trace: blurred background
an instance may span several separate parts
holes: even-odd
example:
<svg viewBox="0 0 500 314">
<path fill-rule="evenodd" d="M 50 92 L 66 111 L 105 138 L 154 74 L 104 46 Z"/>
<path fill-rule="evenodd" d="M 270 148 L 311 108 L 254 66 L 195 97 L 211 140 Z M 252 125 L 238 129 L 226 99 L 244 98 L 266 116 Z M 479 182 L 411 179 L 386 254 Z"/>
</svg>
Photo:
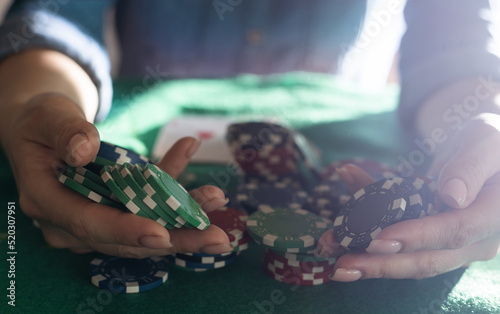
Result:
<svg viewBox="0 0 500 314">
<path fill-rule="evenodd" d="M 400 2 L 400 7 L 403 8 L 406 0 L 367 0 L 367 10 L 365 23 L 355 44 L 348 49 L 347 55 L 340 67 L 339 76 L 349 82 L 353 83 L 363 90 L 376 91 L 384 88 L 387 83 L 398 83 L 397 65 L 398 57 L 397 52 L 400 40 L 405 30 L 405 24 L 402 10 L 396 14 L 388 12 L 389 3 Z M 110 19 L 105 31 L 106 44 L 112 60 L 112 74 L 116 75 L 120 55 L 114 30 L 113 12 L 108 12 Z M 0 0 L 0 21 L 2 21 L 7 9 L 14 0 Z M 500 13 L 500 0 L 490 0 L 496 16 Z M 491 31 L 500 34 L 500 29 L 498 23 Z M 497 22 L 500 18 L 495 18 Z"/>
</svg>

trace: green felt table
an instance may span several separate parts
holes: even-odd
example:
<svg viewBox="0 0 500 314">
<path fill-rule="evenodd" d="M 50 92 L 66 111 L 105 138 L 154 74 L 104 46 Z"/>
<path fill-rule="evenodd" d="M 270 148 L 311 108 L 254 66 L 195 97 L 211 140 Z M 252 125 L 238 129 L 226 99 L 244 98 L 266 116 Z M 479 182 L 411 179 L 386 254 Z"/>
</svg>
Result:
<svg viewBox="0 0 500 314">
<path fill-rule="evenodd" d="M 18 195 L 12 175 L 4 156 L 0 156 L 1 205 L 4 209 L 0 231 L 0 278 L 2 293 L 0 305 L 0 312 L 37 313 L 236 313 L 483 313 L 500 312 L 500 256 L 488 262 L 478 262 L 466 269 L 460 269 L 433 278 L 420 280 L 368 280 L 351 283 L 330 283 L 312 287 L 287 285 L 270 279 L 261 269 L 263 250 L 254 244 L 233 263 L 225 268 L 204 273 L 193 273 L 171 268 L 168 281 L 161 287 L 139 294 L 116 294 L 93 287 L 86 272 L 94 254 L 76 255 L 64 250 L 52 248 L 45 243 L 41 233 L 22 212 L 18 204 Z M 157 134 L 162 125 L 174 117 L 189 114 L 227 116 L 242 120 L 257 119 L 263 117 L 279 118 L 284 124 L 300 131 L 323 151 L 322 160 L 324 166 L 334 160 L 349 157 L 366 157 L 398 166 L 403 159 L 408 160 L 418 148 L 411 139 L 405 138 L 397 122 L 395 111 L 398 89 L 395 85 L 380 93 L 363 93 L 328 76 L 303 73 L 293 73 L 262 78 L 248 75 L 226 80 L 174 80 L 146 87 L 141 80 L 116 82 L 114 106 L 108 119 L 98 125 L 103 139 L 131 148 L 143 154 L 150 154 Z M 8 269 L 7 254 L 7 202 L 16 202 L 16 308 L 7 306 Z M 192 165 L 186 170 L 196 174 L 197 181 L 185 183 L 191 187 L 203 184 L 218 184 L 216 173 L 224 172 L 224 165 Z M 424 155 L 424 166 L 430 161 Z M 230 186 L 234 188 L 235 180 L 233 176 Z"/>
</svg>

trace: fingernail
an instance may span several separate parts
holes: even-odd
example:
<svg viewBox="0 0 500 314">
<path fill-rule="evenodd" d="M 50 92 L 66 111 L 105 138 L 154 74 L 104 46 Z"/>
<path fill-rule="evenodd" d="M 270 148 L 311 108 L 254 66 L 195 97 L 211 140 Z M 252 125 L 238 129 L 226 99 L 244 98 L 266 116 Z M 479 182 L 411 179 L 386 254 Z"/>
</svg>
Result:
<svg viewBox="0 0 500 314">
<path fill-rule="evenodd" d="M 187 158 L 191 158 L 196 152 L 201 144 L 201 141 L 199 139 L 195 139 L 197 140 L 193 141 L 188 151 L 186 152 L 186 156 Z"/>
<path fill-rule="evenodd" d="M 159 236 L 144 236 L 139 239 L 139 243 L 144 246 L 151 249 L 166 249 L 171 248 L 174 246 L 172 244 L 167 238 Z"/>
<path fill-rule="evenodd" d="M 202 206 L 205 211 L 210 212 L 214 210 L 218 209 L 226 205 L 229 201 L 228 197 L 224 199 L 220 198 L 214 198 L 208 201 L 204 204 Z"/>
<path fill-rule="evenodd" d="M 349 282 L 359 280 L 362 276 L 362 274 L 360 270 L 354 269 L 338 268 L 334 273 L 334 274 L 329 276 L 330 279 L 334 281 L 345 282 Z"/>
<path fill-rule="evenodd" d="M 441 196 L 446 199 L 448 204 L 452 205 L 453 203 L 456 207 L 460 207 L 464 204 L 467 194 L 467 188 L 465 184 L 461 179 L 455 178 L 450 178 L 446 183 L 441 193 Z"/>
<path fill-rule="evenodd" d="M 214 255 L 219 254 L 230 252 L 234 249 L 233 245 L 229 244 L 221 244 L 209 245 L 202 248 L 201 250 L 203 253 L 210 254 Z"/>
<path fill-rule="evenodd" d="M 69 144 L 71 151 L 71 159 L 75 161 L 77 161 L 91 152 L 92 146 L 87 137 L 85 133 L 78 133 L 73 136 L 70 141 Z"/>
<path fill-rule="evenodd" d="M 355 183 L 353 178 L 347 170 L 343 167 L 338 167 L 340 168 L 336 168 L 337 173 L 338 173 L 341 178 L 346 184 L 351 185 Z"/>
<path fill-rule="evenodd" d="M 387 240 L 373 240 L 370 244 L 366 249 L 367 253 L 378 254 L 390 254 L 397 253 L 401 250 L 402 246 L 401 242 L 397 241 Z"/>
</svg>

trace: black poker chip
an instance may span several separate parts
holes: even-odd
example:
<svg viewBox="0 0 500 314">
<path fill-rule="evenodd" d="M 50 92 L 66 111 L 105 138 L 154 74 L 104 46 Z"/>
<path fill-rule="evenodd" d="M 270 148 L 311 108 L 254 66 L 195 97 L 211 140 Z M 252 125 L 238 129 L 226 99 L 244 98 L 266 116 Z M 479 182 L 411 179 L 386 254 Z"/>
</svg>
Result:
<svg viewBox="0 0 500 314">
<path fill-rule="evenodd" d="M 381 230 L 401 220 L 404 214 L 406 207 L 406 201 L 403 193 L 400 187 L 395 181 L 389 179 L 378 181 L 356 192 L 341 210 L 335 220 L 333 226 L 334 236 L 341 246 L 347 250 L 360 250 L 365 249 Z"/>
</svg>

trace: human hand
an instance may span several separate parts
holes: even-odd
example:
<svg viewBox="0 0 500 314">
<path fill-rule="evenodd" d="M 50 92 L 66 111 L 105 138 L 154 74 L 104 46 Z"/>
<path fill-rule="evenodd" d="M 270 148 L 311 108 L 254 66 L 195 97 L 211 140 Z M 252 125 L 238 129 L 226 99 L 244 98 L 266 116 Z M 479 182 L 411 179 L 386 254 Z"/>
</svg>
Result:
<svg viewBox="0 0 500 314">
<path fill-rule="evenodd" d="M 153 220 L 126 213 L 114 208 L 92 202 L 59 183 L 56 176 L 57 169 L 65 163 L 74 166 L 82 166 L 91 161 L 98 151 L 100 141 L 97 129 L 85 119 L 84 114 L 78 106 L 66 97 L 56 94 L 46 94 L 34 98 L 15 115 L 8 133 L 3 135 L 3 145 L 12 167 L 20 197 L 20 207 L 30 217 L 38 221 L 46 241 L 51 245 L 58 248 L 69 248 L 72 252 L 85 253 L 93 250 L 112 255 L 140 258 L 177 252 L 204 252 L 214 254 L 226 252 L 231 250 L 228 237 L 220 228 L 212 225 L 205 230 L 185 229 L 168 230 Z M 186 138 L 179 141 L 157 165 L 175 178 L 180 174 L 199 145 L 199 141 L 192 138 Z M 219 208 L 227 203 L 221 190 L 212 186 L 204 186 L 192 192 L 193 197 L 200 203 L 206 212 Z"/>
<path fill-rule="evenodd" d="M 498 206 L 500 199 L 500 165 L 497 161 L 500 156 L 500 118 L 492 114 L 483 114 L 470 121 L 447 143 L 447 147 L 436 158 L 430 174 L 439 175 L 439 196 L 452 209 L 437 215 L 399 222 L 381 231 L 365 252 L 345 254 L 338 259 L 332 279 L 338 281 L 354 281 L 359 279 L 380 278 L 423 278 L 435 276 L 468 265 L 474 261 L 489 260 L 496 256 L 500 245 L 500 218 Z M 344 253 L 333 237 L 333 232 L 329 231 L 321 237 L 318 247 L 318 252 L 330 256 Z M 347 165 L 343 172 L 348 172 L 351 181 L 350 188 L 357 189 L 366 185 L 366 174 L 360 175 L 360 169 L 353 172 Z"/>
</svg>

